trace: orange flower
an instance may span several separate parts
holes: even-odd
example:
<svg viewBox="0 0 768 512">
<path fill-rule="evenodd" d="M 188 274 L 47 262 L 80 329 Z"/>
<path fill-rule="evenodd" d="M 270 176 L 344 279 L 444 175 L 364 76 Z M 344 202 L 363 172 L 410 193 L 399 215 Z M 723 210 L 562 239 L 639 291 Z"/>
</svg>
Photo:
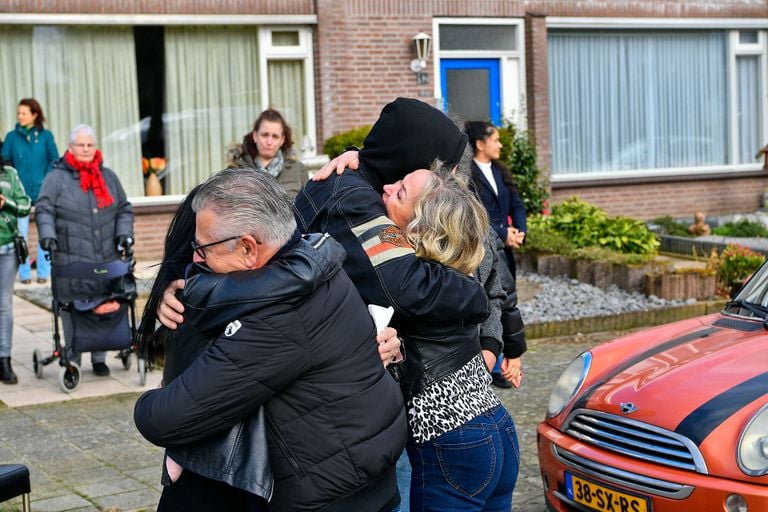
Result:
<svg viewBox="0 0 768 512">
<path fill-rule="evenodd" d="M 167 163 L 165 158 L 161 157 L 154 157 L 152 158 L 142 158 L 142 169 L 144 176 L 161 172 L 165 170 Z"/>
<path fill-rule="evenodd" d="M 164 170 L 166 166 L 166 162 L 165 158 L 160 157 L 150 158 L 149 164 L 151 169 L 155 172 L 160 172 Z"/>
</svg>

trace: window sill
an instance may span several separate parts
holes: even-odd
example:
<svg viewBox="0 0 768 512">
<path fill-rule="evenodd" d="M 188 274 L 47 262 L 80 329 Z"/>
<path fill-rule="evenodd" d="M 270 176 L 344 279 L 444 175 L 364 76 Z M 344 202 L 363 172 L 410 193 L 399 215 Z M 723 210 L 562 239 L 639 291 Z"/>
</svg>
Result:
<svg viewBox="0 0 768 512">
<path fill-rule="evenodd" d="M 656 171 L 652 173 L 623 173 L 619 175 L 611 175 L 607 173 L 587 173 L 580 175 L 552 176 L 550 185 L 553 190 L 562 189 L 599 187 L 676 182 L 734 179 L 755 178 L 768 177 L 768 171 L 764 169 L 753 166 L 751 168 L 735 169 L 722 168 L 702 170 L 678 170 Z"/>
</svg>

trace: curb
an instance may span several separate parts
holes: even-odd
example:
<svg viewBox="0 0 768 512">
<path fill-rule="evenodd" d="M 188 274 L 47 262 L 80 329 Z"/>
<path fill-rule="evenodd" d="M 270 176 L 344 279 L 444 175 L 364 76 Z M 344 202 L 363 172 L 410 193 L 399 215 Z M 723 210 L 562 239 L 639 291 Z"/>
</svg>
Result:
<svg viewBox="0 0 768 512">
<path fill-rule="evenodd" d="M 643 327 L 648 327 L 718 312 L 724 307 L 726 299 L 699 302 L 694 304 L 671 307 L 606 316 L 588 317 L 569 320 L 525 324 L 525 331 L 527 339 L 590 333 L 617 330 L 628 330 Z"/>
</svg>

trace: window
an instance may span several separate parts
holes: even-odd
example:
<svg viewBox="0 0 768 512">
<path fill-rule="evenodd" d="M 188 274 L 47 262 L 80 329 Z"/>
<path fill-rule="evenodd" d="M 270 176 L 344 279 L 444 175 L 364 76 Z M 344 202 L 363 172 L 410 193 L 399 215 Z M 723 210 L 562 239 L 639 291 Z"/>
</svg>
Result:
<svg viewBox="0 0 768 512">
<path fill-rule="evenodd" d="M 314 108 L 311 29 L 297 26 L 278 27 L 247 25 L 172 25 L 164 26 L 0 26 L 0 64 L 3 101 L 0 105 L 0 129 L 5 133 L 14 127 L 18 99 L 31 96 L 40 100 L 61 154 L 66 148 L 67 135 L 73 126 L 82 122 L 93 125 L 107 166 L 115 170 L 130 197 L 144 194 L 141 166 L 141 157 L 166 157 L 168 166 L 164 178 L 164 193 L 182 194 L 225 165 L 227 146 L 240 142 L 260 112 L 269 105 L 281 111 L 292 128 L 296 151 L 301 155 L 314 152 Z"/>
<path fill-rule="evenodd" d="M 15 126 L 16 108 L 19 100 L 26 97 L 34 97 L 40 102 L 47 121 L 46 126 L 54 135 L 59 153 L 63 154 L 66 149 L 69 133 L 73 127 L 84 122 L 94 127 L 105 165 L 119 174 L 123 186 L 128 194 L 135 195 L 143 194 L 140 139 L 138 130 L 133 129 L 139 117 L 136 65 L 133 34 L 130 27 L 14 26 L 0 26 L 0 80 L 3 97 L 0 106 L 0 124 L 3 136 Z"/>
<path fill-rule="evenodd" d="M 761 145 L 765 107 L 760 99 L 765 55 L 761 45 L 747 44 L 753 54 L 738 55 L 739 32 L 719 30 L 623 30 L 550 30 L 548 41 L 550 120 L 553 176 L 616 175 L 690 169 L 722 169 L 726 166 L 754 165 L 754 154 Z"/>
</svg>

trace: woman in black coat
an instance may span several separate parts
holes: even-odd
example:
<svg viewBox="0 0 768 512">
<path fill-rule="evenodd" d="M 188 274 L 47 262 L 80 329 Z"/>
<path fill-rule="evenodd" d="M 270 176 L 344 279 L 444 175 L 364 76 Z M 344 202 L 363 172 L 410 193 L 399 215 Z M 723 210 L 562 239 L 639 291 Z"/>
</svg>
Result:
<svg viewBox="0 0 768 512">
<path fill-rule="evenodd" d="M 501 146 L 498 129 L 490 123 L 481 121 L 473 121 L 465 123 L 465 130 L 474 154 L 472 166 L 472 177 L 476 193 L 488 212 L 491 226 L 505 245 L 505 254 L 512 277 L 516 277 L 515 259 L 512 250 L 520 247 L 524 241 L 527 228 L 527 214 L 514 183 L 511 172 L 499 161 Z"/>
</svg>

